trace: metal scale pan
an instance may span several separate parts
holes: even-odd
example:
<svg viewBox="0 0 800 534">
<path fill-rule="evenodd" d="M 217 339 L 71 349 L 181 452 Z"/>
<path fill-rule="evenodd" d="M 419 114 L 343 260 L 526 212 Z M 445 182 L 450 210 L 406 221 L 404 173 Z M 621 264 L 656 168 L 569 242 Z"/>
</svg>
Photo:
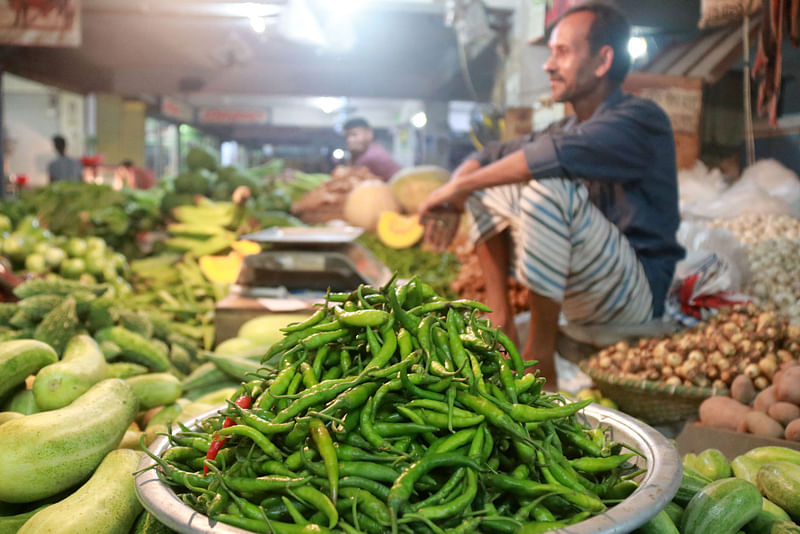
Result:
<svg viewBox="0 0 800 534">
<path fill-rule="evenodd" d="M 391 273 L 368 249 L 353 240 L 364 231 L 357 227 L 273 227 L 242 237 L 244 239 L 268 245 L 268 249 L 258 254 L 249 256 L 245 260 L 232 291 L 244 297 L 258 298 L 274 294 L 274 288 L 284 288 L 290 293 L 306 292 L 345 291 L 355 289 L 359 284 L 382 285 L 390 279 Z"/>
</svg>

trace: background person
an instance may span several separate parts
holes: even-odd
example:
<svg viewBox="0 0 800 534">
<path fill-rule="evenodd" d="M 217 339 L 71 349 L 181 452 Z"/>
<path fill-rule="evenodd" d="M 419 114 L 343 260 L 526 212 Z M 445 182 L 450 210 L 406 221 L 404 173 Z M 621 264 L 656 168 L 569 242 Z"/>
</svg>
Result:
<svg viewBox="0 0 800 534">
<path fill-rule="evenodd" d="M 50 183 L 61 181 L 82 181 L 83 168 L 79 160 L 66 156 L 66 141 L 64 137 L 60 135 L 56 135 L 52 139 L 54 147 L 59 156 L 48 164 L 48 172 Z"/>
<path fill-rule="evenodd" d="M 351 165 L 357 167 L 362 166 L 368 168 L 371 173 L 380 177 L 385 181 L 389 180 L 401 167 L 392 157 L 384 147 L 374 139 L 374 133 L 366 120 L 362 118 L 354 118 L 344 123 L 344 130 L 347 147 L 351 155 Z"/>
</svg>

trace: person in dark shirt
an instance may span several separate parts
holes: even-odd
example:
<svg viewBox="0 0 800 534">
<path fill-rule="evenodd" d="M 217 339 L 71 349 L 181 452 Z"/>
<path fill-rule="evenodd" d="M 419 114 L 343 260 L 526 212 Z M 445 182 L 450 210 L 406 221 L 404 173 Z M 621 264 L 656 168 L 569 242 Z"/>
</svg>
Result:
<svg viewBox="0 0 800 534">
<path fill-rule="evenodd" d="M 52 139 L 54 147 L 59 157 L 48 164 L 48 172 L 50 183 L 61 181 L 82 181 L 83 168 L 80 161 L 66 156 L 66 141 L 64 137 L 60 135 L 56 135 Z"/>
<path fill-rule="evenodd" d="M 549 390 L 557 387 L 554 359 L 559 313 L 575 325 L 639 325 L 662 315 L 666 294 L 677 261 L 685 254 L 675 238 L 679 217 L 674 137 L 668 117 L 654 102 L 621 93 L 620 86 L 631 64 L 627 46 L 630 30 L 624 15 L 609 5 L 587 1 L 565 12 L 549 38 L 550 57 L 544 65 L 555 101 L 571 103 L 576 113 L 541 132 L 503 143 L 493 143 L 464 160 L 447 184 L 433 192 L 420 209 L 428 241 L 437 248 L 447 247 L 455 234 L 458 213 L 468 206 L 474 218 L 470 232 L 486 279 L 488 304 L 494 310 L 491 316 L 514 340 L 518 339 L 508 298 L 507 276 L 509 272 L 528 287 L 531 319 L 523 358 L 538 361 Z"/>
<path fill-rule="evenodd" d="M 380 177 L 385 181 L 389 180 L 401 167 L 392 157 L 381 144 L 374 140 L 374 133 L 366 120 L 361 118 L 354 118 L 345 123 L 344 130 L 347 147 L 351 155 L 351 165 L 357 167 L 367 167 L 372 174 Z"/>
</svg>

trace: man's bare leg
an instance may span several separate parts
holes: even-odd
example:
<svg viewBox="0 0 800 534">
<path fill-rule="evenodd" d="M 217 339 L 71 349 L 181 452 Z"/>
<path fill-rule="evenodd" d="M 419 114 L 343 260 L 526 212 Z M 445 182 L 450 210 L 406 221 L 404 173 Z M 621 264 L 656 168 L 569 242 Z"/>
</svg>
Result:
<svg viewBox="0 0 800 534">
<path fill-rule="evenodd" d="M 486 303 L 493 311 L 488 315 L 494 326 L 500 326 L 516 345 L 519 345 L 519 338 L 514 323 L 514 314 L 510 304 L 508 296 L 509 288 L 508 277 L 510 257 L 508 232 L 504 231 L 476 245 L 475 250 L 485 279 L 486 291 Z"/>
<path fill-rule="evenodd" d="M 561 304 L 547 297 L 529 291 L 530 321 L 528 335 L 522 355 L 524 360 L 537 360 L 539 363 L 537 367 L 528 369 L 529 373 L 539 369 L 540 375 L 546 378 L 545 389 L 552 391 L 557 390 L 557 375 L 555 365 L 555 354 L 558 331 L 558 319 L 561 308 Z"/>
</svg>

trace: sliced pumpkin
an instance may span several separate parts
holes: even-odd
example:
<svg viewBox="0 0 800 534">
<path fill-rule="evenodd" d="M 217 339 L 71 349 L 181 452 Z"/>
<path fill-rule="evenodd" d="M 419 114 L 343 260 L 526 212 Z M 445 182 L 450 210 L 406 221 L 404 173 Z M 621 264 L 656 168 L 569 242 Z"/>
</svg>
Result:
<svg viewBox="0 0 800 534">
<path fill-rule="evenodd" d="M 420 224 L 418 215 L 402 215 L 398 213 L 386 211 L 381 214 L 378 222 L 377 231 L 378 236 L 381 242 L 387 246 L 397 249 L 401 249 L 410 247 L 416 244 L 422 237 L 424 233 L 424 227 Z"/>
<path fill-rule="evenodd" d="M 235 282 L 243 262 L 243 256 L 235 251 L 225 256 L 216 256 L 206 255 L 199 258 L 199 266 L 204 276 L 212 283 L 231 284 Z"/>
<path fill-rule="evenodd" d="M 252 241 L 244 240 L 235 241 L 231 246 L 232 249 L 243 256 L 247 256 L 259 253 L 261 252 L 261 246 L 257 243 Z"/>
</svg>

